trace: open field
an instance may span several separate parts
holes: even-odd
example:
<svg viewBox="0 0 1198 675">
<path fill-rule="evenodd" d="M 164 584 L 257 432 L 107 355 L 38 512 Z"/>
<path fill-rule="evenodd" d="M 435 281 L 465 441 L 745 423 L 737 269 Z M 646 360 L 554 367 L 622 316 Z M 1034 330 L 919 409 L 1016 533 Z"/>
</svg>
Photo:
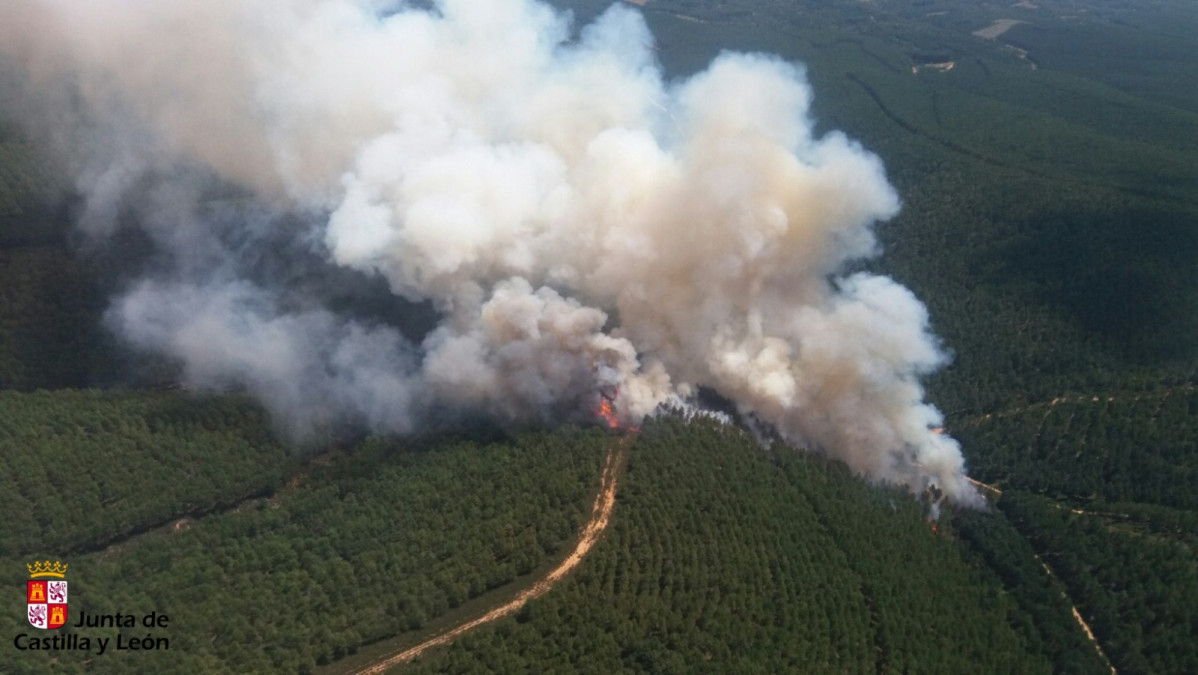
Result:
<svg viewBox="0 0 1198 675">
<path fill-rule="evenodd" d="M 998 19 L 991 25 L 973 32 L 973 35 L 986 40 L 994 40 L 1002 35 L 1015 26 L 1024 22 L 1014 19 Z"/>
</svg>

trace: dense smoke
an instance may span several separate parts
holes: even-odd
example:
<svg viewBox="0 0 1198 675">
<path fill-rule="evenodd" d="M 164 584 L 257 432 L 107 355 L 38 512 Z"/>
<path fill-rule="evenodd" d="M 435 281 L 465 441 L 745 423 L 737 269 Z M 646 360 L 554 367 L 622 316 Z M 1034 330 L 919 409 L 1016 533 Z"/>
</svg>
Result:
<svg viewBox="0 0 1198 675">
<path fill-rule="evenodd" d="M 203 387 L 241 386 L 255 393 L 291 431 L 301 434 L 346 421 L 385 431 L 410 431 L 435 407 L 524 423 L 550 423 L 593 415 L 600 393 L 618 391 L 618 415 L 635 422 L 669 399 L 709 387 L 796 443 L 836 456 L 870 477 L 921 490 L 933 482 L 957 501 L 974 501 L 956 442 L 931 432 L 942 418 L 924 399 L 919 377 L 944 364 L 921 302 L 885 276 L 843 273 L 847 263 L 877 254 L 872 225 L 895 215 L 900 204 L 877 158 L 838 132 L 815 138 L 809 116 L 810 90 L 800 69 L 769 56 L 726 54 L 686 81 L 664 82 L 640 14 L 618 5 L 572 36 L 569 17 L 533 0 L 439 0 L 432 8 L 358 0 L 177 0 L 1 0 L 0 48 L 8 62 L 21 64 L 44 137 L 68 159 L 84 202 L 80 226 L 101 238 L 134 221 L 167 257 L 113 300 L 109 325 L 130 344 L 178 358 L 188 382 Z M 431 302 L 439 314 L 435 328 L 413 341 L 390 325 L 329 307 L 318 288 L 299 288 L 258 265 L 289 254 L 293 263 L 384 278 L 397 302 Z"/>
</svg>

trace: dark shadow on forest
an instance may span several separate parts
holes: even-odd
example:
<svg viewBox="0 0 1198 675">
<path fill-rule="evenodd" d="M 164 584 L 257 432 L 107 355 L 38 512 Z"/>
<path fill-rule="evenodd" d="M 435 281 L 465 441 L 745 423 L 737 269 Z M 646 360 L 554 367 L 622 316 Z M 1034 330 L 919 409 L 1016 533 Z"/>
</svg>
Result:
<svg viewBox="0 0 1198 675">
<path fill-rule="evenodd" d="M 1030 282 L 1033 298 L 1069 315 L 1086 331 L 1098 336 L 1106 349 L 1123 360 L 1144 365 L 1160 365 L 1198 355 L 1198 220 L 1192 213 L 1142 206 L 1113 213 L 1046 212 L 1018 225 L 1019 233 L 993 255 L 977 261 L 980 267 L 993 269 L 991 282 L 1005 286 L 1015 280 Z"/>
</svg>

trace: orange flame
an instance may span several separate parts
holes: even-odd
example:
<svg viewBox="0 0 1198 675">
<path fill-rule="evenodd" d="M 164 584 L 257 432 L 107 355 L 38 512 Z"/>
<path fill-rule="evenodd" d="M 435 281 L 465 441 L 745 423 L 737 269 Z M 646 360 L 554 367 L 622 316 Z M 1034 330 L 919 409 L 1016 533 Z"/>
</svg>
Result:
<svg viewBox="0 0 1198 675">
<path fill-rule="evenodd" d="M 617 417 L 612 402 L 605 398 L 602 398 L 600 403 L 599 414 L 607 423 L 610 429 L 620 429 L 620 423 Z"/>
<path fill-rule="evenodd" d="M 619 397 L 619 392 L 617 389 L 612 398 L 601 394 L 599 403 L 598 414 L 606 423 L 609 428 L 615 430 L 624 430 L 634 432 L 639 431 L 639 426 L 628 425 L 622 424 L 619 415 L 616 410 L 615 403 Z"/>
</svg>

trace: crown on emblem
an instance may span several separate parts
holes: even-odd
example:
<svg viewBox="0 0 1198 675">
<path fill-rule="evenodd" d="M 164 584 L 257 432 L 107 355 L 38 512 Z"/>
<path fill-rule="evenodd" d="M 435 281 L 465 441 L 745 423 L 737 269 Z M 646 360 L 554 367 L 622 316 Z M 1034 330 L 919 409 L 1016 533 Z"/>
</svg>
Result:
<svg viewBox="0 0 1198 675">
<path fill-rule="evenodd" d="M 64 578 L 68 565 L 57 561 L 52 563 L 48 560 L 43 562 L 36 561 L 27 565 L 31 578 L 48 577 Z"/>
</svg>

